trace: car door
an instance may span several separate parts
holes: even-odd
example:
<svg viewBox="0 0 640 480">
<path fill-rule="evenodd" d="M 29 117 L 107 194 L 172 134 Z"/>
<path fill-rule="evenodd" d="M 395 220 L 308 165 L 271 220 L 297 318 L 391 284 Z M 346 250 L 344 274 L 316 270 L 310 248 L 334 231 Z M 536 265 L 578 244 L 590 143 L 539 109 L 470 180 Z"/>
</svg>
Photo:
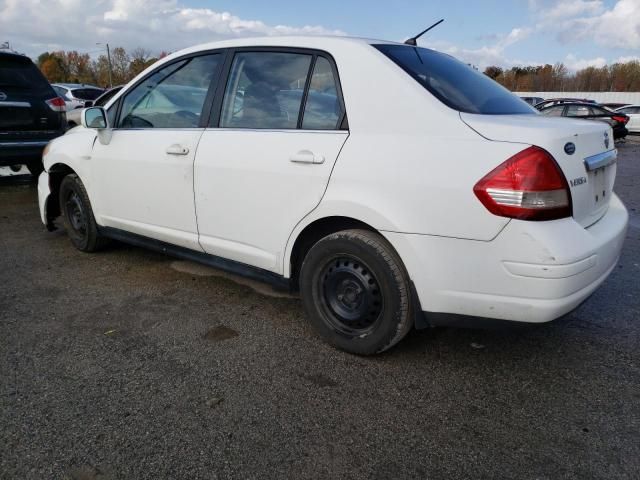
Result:
<svg viewBox="0 0 640 480">
<path fill-rule="evenodd" d="M 215 87 L 223 61 L 222 53 L 207 53 L 180 59 L 159 68 L 126 92 L 119 100 L 118 113 L 109 143 L 105 145 L 96 140 L 92 154 L 92 184 L 96 195 L 98 224 L 123 230 L 192 249 L 201 250 L 198 241 L 193 192 L 193 164 L 198 144 L 206 123 L 202 115 L 210 94 Z"/>
<path fill-rule="evenodd" d="M 278 49 L 264 50 L 238 49 L 231 53 L 225 75 L 223 95 L 219 95 L 212 111 L 210 126 L 203 134 L 194 167 L 196 207 L 201 246 L 208 253 L 279 273 L 282 269 L 282 258 L 287 240 L 297 223 L 318 205 L 324 193 L 335 161 L 348 136 L 344 104 L 335 65 L 329 56 L 315 51 Z"/>
</svg>

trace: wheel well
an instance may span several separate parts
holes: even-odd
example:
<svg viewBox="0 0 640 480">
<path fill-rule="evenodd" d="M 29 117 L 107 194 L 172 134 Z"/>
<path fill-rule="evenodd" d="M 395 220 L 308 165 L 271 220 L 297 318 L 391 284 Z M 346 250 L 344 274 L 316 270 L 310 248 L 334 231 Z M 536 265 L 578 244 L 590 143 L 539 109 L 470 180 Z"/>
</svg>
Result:
<svg viewBox="0 0 640 480">
<path fill-rule="evenodd" d="M 53 220 L 61 214 L 60 209 L 59 194 L 60 186 L 64 177 L 70 174 L 75 174 L 76 172 L 68 166 L 64 164 L 55 164 L 48 169 L 50 194 L 46 205 L 47 221 L 48 226 L 53 226 Z"/>
<path fill-rule="evenodd" d="M 290 263 L 291 267 L 290 272 L 291 281 L 290 283 L 293 290 L 298 290 L 298 278 L 300 269 L 307 253 L 313 245 L 326 236 L 339 231 L 351 229 L 359 229 L 377 232 L 376 229 L 365 223 L 349 217 L 334 216 L 320 219 L 313 222 L 304 228 L 298 236 L 293 246 Z"/>
</svg>

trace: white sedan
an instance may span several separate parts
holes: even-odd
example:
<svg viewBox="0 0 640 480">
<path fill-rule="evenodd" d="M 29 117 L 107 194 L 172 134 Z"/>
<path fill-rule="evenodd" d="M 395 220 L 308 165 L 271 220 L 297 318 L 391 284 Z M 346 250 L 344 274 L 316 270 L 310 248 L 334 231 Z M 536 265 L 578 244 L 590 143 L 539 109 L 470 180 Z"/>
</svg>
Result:
<svg viewBox="0 0 640 480">
<path fill-rule="evenodd" d="M 640 105 L 629 105 L 616 109 L 615 112 L 625 114 L 629 117 L 629 121 L 626 126 L 629 132 L 636 133 L 640 133 Z"/>
<path fill-rule="evenodd" d="M 543 116 L 496 83 L 446 54 L 407 45 L 373 40 L 328 37 L 283 37 L 226 41 L 197 46 L 170 55 L 140 74 L 105 106 L 85 109 L 82 126 L 48 144 L 44 156 L 45 171 L 39 179 L 40 218 L 51 229 L 60 215 L 73 245 L 84 252 L 94 252 L 114 238 L 264 280 L 300 293 L 309 319 L 323 338 L 336 347 L 362 355 L 384 351 L 400 341 L 412 327 L 461 324 L 476 326 L 489 322 L 548 322 L 573 310 L 601 284 L 616 266 L 627 228 L 628 212 L 613 191 L 617 156 L 610 127 L 599 123 Z"/>
</svg>

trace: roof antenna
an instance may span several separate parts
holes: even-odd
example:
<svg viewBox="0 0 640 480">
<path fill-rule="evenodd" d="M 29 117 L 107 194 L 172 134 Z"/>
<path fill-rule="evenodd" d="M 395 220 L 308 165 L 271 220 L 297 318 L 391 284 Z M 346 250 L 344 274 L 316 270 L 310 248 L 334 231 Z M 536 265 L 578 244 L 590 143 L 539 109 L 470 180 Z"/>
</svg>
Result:
<svg viewBox="0 0 640 480">
<path fill-rule="evenodd" d="M 445 20 L 441 19 L 414 37 L 410 38 L 404 42 L 405 44 L 413 46 L 417 46 L 417 40 L 423 35 L 429 31 L 437 26 Z"/>
</svg>

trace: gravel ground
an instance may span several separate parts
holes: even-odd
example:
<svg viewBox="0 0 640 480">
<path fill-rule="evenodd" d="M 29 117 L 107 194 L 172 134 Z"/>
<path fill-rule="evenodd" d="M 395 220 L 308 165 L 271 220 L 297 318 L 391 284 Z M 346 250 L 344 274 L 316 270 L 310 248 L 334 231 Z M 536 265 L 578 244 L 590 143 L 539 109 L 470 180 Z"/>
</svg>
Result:
<svg viewBox="0 0 640 480">
<path fill-rule="evenodd" d="M 640 281 L 640 136 L 621 145 L 617 190 L 633 217 L 619 268 L 583 306 L 563 320 L 540 327 L 510 331 L 478 331 L 441 328 L 411 333 L 396 349 L 374 358 L 361 358 L 336 351 L 322 343 L 307 324 L 298 299 L 269 295 L 269 288 L 137 248 L 120 245 L 90 256 L 74 250 L 63 232 L 48 233 L 39 222 L 36 189 L 24 174 L 0 179 L 0 479 L 90 479 L 305 478 L 403 479 L 407 478 L 640 479 Z"/>
</svg>

